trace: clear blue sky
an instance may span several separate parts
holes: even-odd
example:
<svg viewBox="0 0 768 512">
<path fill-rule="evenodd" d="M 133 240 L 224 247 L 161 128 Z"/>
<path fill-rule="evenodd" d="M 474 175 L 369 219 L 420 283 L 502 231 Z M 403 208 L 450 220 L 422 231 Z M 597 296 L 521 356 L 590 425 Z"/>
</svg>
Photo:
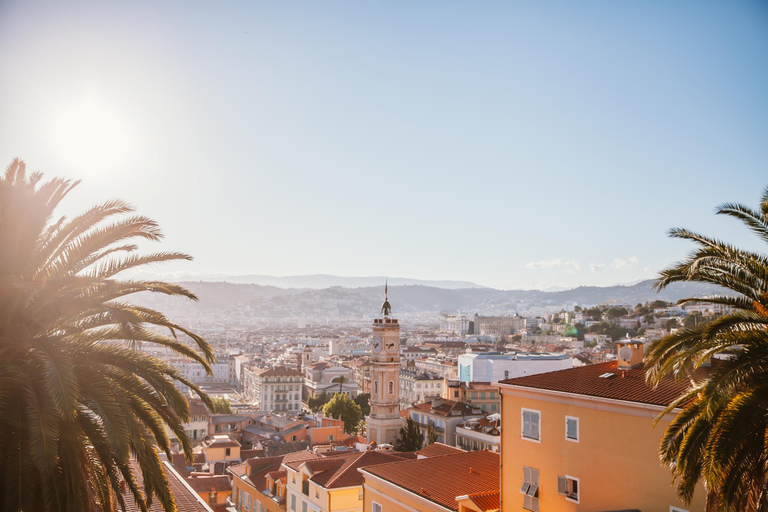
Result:
<svg viewBox="0 0 768 512">
<path fill-rule="evenodd" d="M 73 211 L 109 197 L 123 197 L 160 222 L 167 236 L 162 248 L 190 252 L 195 262 L 155 268 L 157 272 L 374 275 L 466 280 L 501 288 L 615 284 L 648 277 L 685 255 L 692 247 L 666 237 L 667 229 L 681 225 L 754 247 L 755 243 L 736 223 L 714 218 L 713 207 L 728 200 L 755 205 L 768 178 L 768 6 L 767 2 L 645 1 L 492 1 L 88 2 L 3 1 L 0 5 L 0 164 L 19 156 L 33 169 L 85 180 L 67 204 Z"/>
</svg>

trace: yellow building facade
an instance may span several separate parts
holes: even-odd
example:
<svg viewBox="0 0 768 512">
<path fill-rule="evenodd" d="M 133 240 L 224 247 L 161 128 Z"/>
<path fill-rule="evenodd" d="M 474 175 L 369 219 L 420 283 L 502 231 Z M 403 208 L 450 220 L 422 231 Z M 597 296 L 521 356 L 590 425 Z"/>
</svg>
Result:
<svg viewBox="0 0 768 512">
<path fill-rule="evenodd" d="M 645 373 L 639 364 L 622 369 L 614 361 L 584 367 L 507 380 L 498 384 L 502 398 L 502 430 L 501 509 L 505 511 L 544 510 L 549 512 L 602 511 L 636 509 L 644 511 L 680 512 L 704 510 L 705 492 L 702 486 L 695 494 L 692 504 L 685 505 L 677 497 L 670 470 L 660 464 L 658 453 L 660 440 L 674 414 L 669 414 L 653 428 L 653 421 L 687 384 L 669 381 L 652 390 L 645 383 Z"/>
</svg>

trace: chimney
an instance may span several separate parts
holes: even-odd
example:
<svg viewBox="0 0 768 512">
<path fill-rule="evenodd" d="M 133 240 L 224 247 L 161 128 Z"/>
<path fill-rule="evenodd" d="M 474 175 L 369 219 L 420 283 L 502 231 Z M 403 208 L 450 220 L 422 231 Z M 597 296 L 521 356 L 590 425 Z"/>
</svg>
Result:
<svg viewBox="0 0 768 512">
<path fill-rule="evenodd" d="M 618 355 L 618 370 L 630 370 L 642 366 L 644 359 L 643 343 L 635 340 L 625 339 L 616 343 Z"/>
</svg>

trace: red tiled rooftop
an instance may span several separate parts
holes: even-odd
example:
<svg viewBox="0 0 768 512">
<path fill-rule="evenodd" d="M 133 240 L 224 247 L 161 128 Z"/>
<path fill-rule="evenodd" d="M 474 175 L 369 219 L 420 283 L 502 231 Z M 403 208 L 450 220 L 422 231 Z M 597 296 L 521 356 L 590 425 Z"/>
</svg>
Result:
<svg viewBox="0 0 768 512">
<path fill-rule="evenodd" d="M 332 469 L 327 470 L 320 474 L 313 477 L 312 481 L 326 488 L 333 488 L 354 486 L 363 484 L 363 476 L 357 469 L 363 467 L 367 467 L 375 465 L 394 462 L 403 460 L 400 456 L 385 452 L 373 451 L 366 451 L 342 460 L 339 465 Z"/>
<path fill-rule="evenodd" d="M 170 463 L 163 462 L 165 474 L 169 483 L 170 489 L 173 494 L 178 512 L 210 512 L 211 510 L 204 502 L 202 498 L 183 482 L 177 473 L 173 469 Z M 135 500 L 130 490 L 127 490 L 124 496 L 126 504 L 126 512 L 138 512 L 141 510 Z M 163 506 L 156 497 L 148 508 L 149 512 L 164 512 Z M 135 461 L 131 461 L 130 465 L 140 485 L 143 489 L 141 472 L 138 465 Z"/>
<path fill-rule="evenodd" d="M 661 406 L 667 406 L 689 388 L 690 382 L 664 378 L 655 389 L 645 382 L 645 368 L 639 367 L 628 370 L 619 370 L 617 361 L 610 361 L 586 366 L 515 378 L 500 381 L 500 384 L 547 390 Z M 605 374 L 613 374 L 610 378 L 599 377 Z"/>
<path fill-rule="evenodd" d="M 441 399 L 431 402 L 422 403 L 413 405 L 410 409 L 416 409 L 425 413 L 435 414 L 439 416 L 467 416 L 476 415 L 474 416 L 484 415 L 484 413 L 479 407 L 475 407 L 467 403 L 463 402 L 446 399 Z"/>
<path fill-rule="evenodd" d="M 499 470 L 500 458 L 498 453 L 486 451 L 471 451 L 442 456 L 385 464 L 364 468 L 363 472 L 369 473 L 436 503 L 452 510 L 459 509 L 455 497 L 477 493 L 498 491 L 500 487 Z"/>
<path fill-rule="evenodd" d="M 487 492 L 477 493 L 469 495 L 468 498 L 483 512 L 490 512 L 500 510 L 500 490 Z"/>
<path fill-rule="evenodd" d="M 416 452 L 420 456 L 428 458 L 465 452 L 462 449 L 441 443 L 435 442 Z"/>
<path fill-rule="evenodd" d="M 217 475 L 213 476 L 209 476 L 188 478 L 187 482 L 198 494 L 211 492 L 212 491 L 218 491 L 216 492 L 231 490 L 232 488 L 231 482 L 228 476 L 224 475 Z"/>
</svg>

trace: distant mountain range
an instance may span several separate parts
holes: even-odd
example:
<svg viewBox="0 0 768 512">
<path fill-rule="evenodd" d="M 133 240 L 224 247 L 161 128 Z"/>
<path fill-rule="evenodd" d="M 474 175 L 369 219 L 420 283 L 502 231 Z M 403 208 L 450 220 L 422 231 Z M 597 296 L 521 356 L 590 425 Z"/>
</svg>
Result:
<svg viewBox="0 0 768 512">
<path fill-rule="evenodd" d="M 468 281 L 430 280 L 380 276 L 346 277 L 323 274 L 283 276 L 257 275 L 245 275 L 233 276 L 220 274 L 208 275 L 199 275 L 183 273 L 171 276 L 165 275 L 154 275 L 153 277 L 175 282 L 190 282 L 194 281 L 213 282 L 225 282 L 237 284 L 254 284 L 264 286 L 271 286 L 290 289 L 321 289 L 339 286 L 346 288 L 383 287 L 386 281 L 393 286 L 421 285 L 447 289 L 484 288 L 484 286 Z"/>
<path fill-rule="evenodd" d="M 389 297 L 395 313 L 403 318 L 426 314 L 436 319 L 438 313 L 460 311 L 467 314 L 540 314 L 544 309 L 566 307 L 575 303 L 584 306 L 601 304 L 608 301 L 631 305 L 659 299 L 672 302 L 682 298 L 723 294 L 722 290 L 716 287 L 698 283 L 681 283 L 672 285 L 659 293 L 652 290 L 653 280 L 646 280 L 633 285 L 604 287 L 586 286 L 560 291 L 516 290 L 499 290 L 481 287 L 453 289 L 440 288 L 435 286 L 389 284 Z M 194 281 L 180 283 L 198 295 L 201 301 L 184 306 L 187 312 L 208 313 L 245 307 L 250 316 L 266 319 L 293 318 L 366 318 L 377 313 L 383 299 L 383 288 L 378 281 L 375 286 L 351 288 L 336 286 L 320 289 L 284 288 L 254 284 Z M 150 305 L 161 305 L 154 302 L 165 298 L 145 296 Z"/>
</svg>

